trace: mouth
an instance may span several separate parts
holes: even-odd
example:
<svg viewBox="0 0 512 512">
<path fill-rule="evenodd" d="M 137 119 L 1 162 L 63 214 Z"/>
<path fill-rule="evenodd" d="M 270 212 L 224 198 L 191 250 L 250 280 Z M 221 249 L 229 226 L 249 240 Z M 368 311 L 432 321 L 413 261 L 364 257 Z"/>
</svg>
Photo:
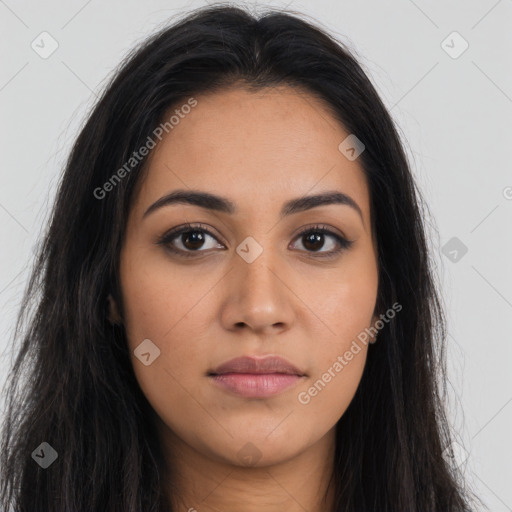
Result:
<svg viewBox="0 0 512 512">
<path fill-rule="evenodd" d="M 213 383 L 229 393 L 248 398 L 264 398 L 276 395 L 295 385 L 306 377 L 305 373 L 283 358 L 276 356 L 268 356 L 264 358 L 241 357 L 230 360 L 211 371 L 207 375 Z"/>
</svg>

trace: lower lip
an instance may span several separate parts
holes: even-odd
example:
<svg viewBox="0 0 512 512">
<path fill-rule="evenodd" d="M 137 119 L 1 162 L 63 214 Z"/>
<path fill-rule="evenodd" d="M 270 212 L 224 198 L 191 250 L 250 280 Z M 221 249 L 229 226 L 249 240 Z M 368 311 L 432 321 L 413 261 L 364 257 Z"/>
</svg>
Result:
<svg viewBox="0 0 512 512">
<path fill-rule="evenodd" d="M 281 374 L 277 373 L 269 374 L 254 374 L 232 373 L 211 376 L 212 380 L 221 387 L 240 396 L 252 398 L 263 398 L 275 395 L 294 385 L 302 379 L 300 375 Z"/>
</svg>

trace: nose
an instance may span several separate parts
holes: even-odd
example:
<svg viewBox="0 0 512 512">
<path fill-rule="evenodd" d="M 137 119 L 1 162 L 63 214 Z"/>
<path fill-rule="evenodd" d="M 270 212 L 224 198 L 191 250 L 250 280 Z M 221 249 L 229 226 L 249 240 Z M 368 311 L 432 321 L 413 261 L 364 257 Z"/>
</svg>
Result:
<svg viewBox="0 0 512 512">
<path fill-rule="evenodd" d="M 234 267 L 227 277 L 229 283 L 226 289 L 226 298 L 223 304 L 221 315 L 223 326 L 229 330 L 239 330 L 244 328 L 258 333 L 273 334 L 290 329 L 295 315 L 293 303 L 297 298 L 293 291 L 293 286 L 286 282 L 290 278 L 285 275 L 283 263 L 271 255 L 271 250 L 264 250 L 258 258 L 249 263 L 236 254 L 233 263 Z"/>
</svg>

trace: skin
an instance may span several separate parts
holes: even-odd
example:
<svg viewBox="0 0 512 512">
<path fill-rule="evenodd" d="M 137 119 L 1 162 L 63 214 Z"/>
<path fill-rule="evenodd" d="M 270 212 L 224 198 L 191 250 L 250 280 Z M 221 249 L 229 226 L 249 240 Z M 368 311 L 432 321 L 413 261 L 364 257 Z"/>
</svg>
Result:
<svg viewBox="0 0 512 512">
<path fill-rule="evenodd" d="M 253 93 L 237 87 L 196 97 L 199 104 L 170 131 L 150 154 L 147 171 L 133 202 L 121 255 L 122 319 L 117 305 L 112 302 L 111 318 L 124 323 L 137 381 L 157 415 L 162 442 L 178 491 L 172 496 L 176 510 L 237 512 L 276 511 L 326 511 L 333 501 L 332 491 L 322 503 L 333 468 L 336 423 L 349 405 L 360 382 L 368 349 L 367 345 L 307 404 L 299 403 L 297 396 L 312 386 L 350 346 L 360 332 L 374 324 L 378 282 L 377 249 L 371 228 L 369 190 L 359 161 L 349 161 L 337 147 L 349 135 L 317 98 L 296 89 L 281 87 Z M 298 384 L 272 397 L 261 399 L 239 397 L 216 387 L 206 372 L 236 356 L 269 354 L 283 356 L 307 374 Z M 190 204 L 169 204 L 143 217 L 145 211 L 157 200 L 176 189 L 197 189 L 226 197 L 236 205 L 238 213 L 215 212 Z M 328 204 L 279 219 L 279 210 L 287 200 L 333 190 L 347 194 L 360 206 L 362 217 L 348 205 Z M 188 223 L 205 225 L 215 238 L 205 233 L 203 246 L 179 234 L 171 244 L 192 254 L 192 258 L 181 258 L 155 242 L 169 229 Z M 308 249 L 306 237 L 297 233 L 318 223 L 354 242 L 352 246 L 331 259 L 320 256 L 339 246 L 330 234 Z M 161 351 L 160 355 L 147 367 L 132 353 L 144 339 L 150 339 Z M 250 264 L 235 251 L 247 236 L 253 237 L 264 251 Z M 242 460 L 239 453 L 255 454 L 250 464 Z"/>
</svg>

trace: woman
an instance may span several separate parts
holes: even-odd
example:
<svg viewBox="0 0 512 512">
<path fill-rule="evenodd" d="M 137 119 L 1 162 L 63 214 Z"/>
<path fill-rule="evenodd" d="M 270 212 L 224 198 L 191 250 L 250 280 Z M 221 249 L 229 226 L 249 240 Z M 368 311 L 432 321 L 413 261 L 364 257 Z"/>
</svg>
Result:
<svg viewBox="0 0 512 512">
<path fill-rule="evenodd" d="M 73 148 L 59 191 L 50 224 L 20 314 L 18 334 L 23 340 L 10 380 L 8 414 L 3 433 L 2 507 L 22 511 L 297 511 L 456 512 L 470 510 L 470 498 L 449 458 L 451 438 L 442 404 L 444 317 L 431 266 L 419 198 L 394 124 L 369 80 L 347 49 L 314 25 L 288 13 L 270 12 L 258 19 L 239 8 L 218 6 L 200 9 L 152 37 L 123 63 L 88 119 Z"/>
</svg>

